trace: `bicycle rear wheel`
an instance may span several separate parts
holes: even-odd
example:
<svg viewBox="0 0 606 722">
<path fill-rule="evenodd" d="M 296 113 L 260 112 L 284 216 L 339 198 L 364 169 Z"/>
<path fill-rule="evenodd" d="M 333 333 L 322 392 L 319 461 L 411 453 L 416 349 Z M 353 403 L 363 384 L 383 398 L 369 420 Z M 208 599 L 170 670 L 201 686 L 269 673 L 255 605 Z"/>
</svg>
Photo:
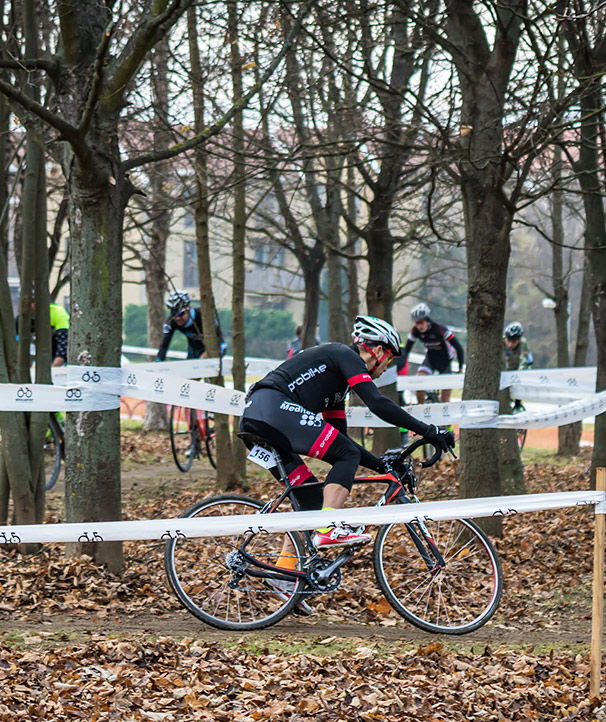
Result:
<svg viewBox="0 0 606 722">
<path fill-rule="evenodd" d="M 45 484 L 46 490 L 50 490 L 56 483 L 59 477 L 61 465 L 61 440 L 57 421 L 52 413 L 49 418 L 49 424 L 46 433 L 43 450 L 45 478 Z"/>
<path fill-rule="evenodd" d="M 251 576 L 249 563 L 237 551 L 246 538 L 244 533 L 218 537 L 180 538 L 168 540 L 165 549 L 165 568 L 170 585 L 181 603 L 190 613 L 211 626 L 229 630 L 251 630 L 265 628 L 281 620 L 296 606 L 300 599 L 300 592 L 305 584 L 304 580 L 296 580 L 289 597 L 282 595 L 265 579 Z M 241 495 L 222 495 L 201 501 L 186 511 L 182 517 L 229 516 L 243 514 L 256 515 L 263 505 L 260 501 Z M 246 548 L 247 553 L 265 563 L 274 564 L 279 557 L 284 537 L 284 533 L 263 533 L 255 535 Z M 295 533 L 287 532 L 296 550 L 300 566 L 305 558 L 302 543 Z"/>
<path fill-rule="evenodd" d="M 414 625 L 428 632 L 451 634 L 464 634 L 479 628 L 490 619 L 498 607 L 502 592 L 502 572 L 500 562 L 492 544 L 482 530 L 471 520 L 426 521 L 431 541 L 425 540 L 414 524 L 394 524 L 380 528 L 372 553 L 376 578 L 386 598 L 395 610 Z M 440 567 L 431 549 L 432 539 L 444 562 L 444 566 Z M 421 543 L 430 566 L 423 558 L 414 540 L 414 535 Z"/>
<path fill-rule="evenodd" d="M 213 468 L 216 468 L 216 438 L 214 414 L 212 412 L 204 411 L 204 419 L 205 445 L 208 458 Z"/>
<path fill-rule="evenodd" d="M 191 467 L 199 445 L 197 425 L 196 422 L 196 410 L 178 406 L 172 406 L 170 412 L 170 438 L 172 454 L 178 469 L 182 472 L 187 472 Z"/>
</svg>

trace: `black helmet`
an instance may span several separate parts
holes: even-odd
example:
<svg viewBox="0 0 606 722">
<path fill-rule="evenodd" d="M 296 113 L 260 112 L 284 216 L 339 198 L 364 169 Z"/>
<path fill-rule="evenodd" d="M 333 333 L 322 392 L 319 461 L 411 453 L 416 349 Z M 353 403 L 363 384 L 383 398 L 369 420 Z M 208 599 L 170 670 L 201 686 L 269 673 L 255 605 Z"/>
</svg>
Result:
<svg viewBox="0 0 606 722">
<path fill-rule="evenodd" d="M 179 315 L 190 306 L 191 299 L 188 293 L 184 291 L 174 291 L 169 296 L 166 302 L 167 307 L 173 316 Z"/>
<path fill-rule="evenodd" d="M 505 329 L 504 334 L 506 339 L 513 340 L 518 339 L 522 337 L 524 332 L 523 325 L 519 322 L 511 322 Z"/>
</svg>

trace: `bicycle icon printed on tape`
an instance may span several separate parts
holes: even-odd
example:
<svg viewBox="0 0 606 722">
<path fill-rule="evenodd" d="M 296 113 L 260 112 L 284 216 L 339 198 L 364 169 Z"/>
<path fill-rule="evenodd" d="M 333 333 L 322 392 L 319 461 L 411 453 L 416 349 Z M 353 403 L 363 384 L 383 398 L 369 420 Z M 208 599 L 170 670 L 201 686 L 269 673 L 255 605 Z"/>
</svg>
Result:
<svg viewBox="0 0 606 722">
<path fill-rule="evenodd" d="M 95 531 L 94 531 L 89 539 L 89 533 L 87 532 L 82 533 L 78 538 L 78 542 L 100 542 L 104 541 L 103 537 Z"/>
<path fill-rule="evenodd" d="M 31 400 L 33 397 L 33 392 L 31 388 L 25 387 L 20 387 L 16 393 L 17 399 L 22 400 Z"/>
<path fill-rule="evenodd" d="M 21 539 L 15 532 L 11 532 L 10 536 L 9 538 L 5 532 L 0 532 L 0 544 L 14 544 L 21 543 Z"/>
<path fill-rule="evenodd" d="M 95 383 L 99 383 L 101 380 L 101 375 L 97 371 L 93 371 L 92 375 L 88 370 L 82 374 L 82 381 L 86 383 L 92 382 Z"/>
</svg>

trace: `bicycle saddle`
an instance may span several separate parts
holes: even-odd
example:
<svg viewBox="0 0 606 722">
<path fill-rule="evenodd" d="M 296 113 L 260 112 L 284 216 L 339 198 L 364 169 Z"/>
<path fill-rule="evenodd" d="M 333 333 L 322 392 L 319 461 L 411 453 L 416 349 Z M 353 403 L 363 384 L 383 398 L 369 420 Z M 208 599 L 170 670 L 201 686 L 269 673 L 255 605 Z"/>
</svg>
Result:
<svg viewBox="0 0 606 722">
<path fill-rule="evenodd" d="M 248 432 L 239 432 L 237 435 L 245 444 L 258 445 L 274 450 L 276 449 L 266 440 L 254 433 Z"/>
</svg>

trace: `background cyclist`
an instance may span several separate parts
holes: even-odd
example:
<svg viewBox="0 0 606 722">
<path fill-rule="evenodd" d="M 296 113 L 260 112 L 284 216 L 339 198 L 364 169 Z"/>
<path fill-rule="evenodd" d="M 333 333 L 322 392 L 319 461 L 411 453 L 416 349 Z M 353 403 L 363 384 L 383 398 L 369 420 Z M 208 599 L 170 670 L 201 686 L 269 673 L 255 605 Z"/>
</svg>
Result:
<svg viewBox="0 0 606 722">
<path fill-rule="evenodd" d="M 405 346 L 403 350 L 403 360 L 406 360 L 416 341 L 423 343 L 426 350 L 426 356 L 417 371 L 417 375 L 431 375 L 436 372 L 440 374 L 446 374 L 451 373 L 451 362 L 456 352 L 460 373 L 463 369 L 464 359 L 464 350 L 452 331 L 447 327 L 434 321 L 430 317 L 430 307 L 424 303 L 419 303 L 411 310 L 411 317 L 414 324 L 410 332 Z M 450 401 L 451 389 L 442 389 L 441 394 L 441 401 L 446 402 Z M 420 390 L 415 393 L 420 404 L 425 402 L 425 393 Z"/>
<path fill-rule="evenodd" d="M 518 321 L 510 323 L 504 330 L 504 339 L 505 367 L 507 371 L 520 370 L 524 370 L 530 368 L 533 363 L 533 358 L 524 335 L 524 330 L 522 324 Z M 524 410 L 521 400 L 515 399 L 513 402 L 513 411 L 519 411 Z"/>
<path fill-rule="evenodd" d="M 68 342 L 69 334 L 69 315 L 65 309 L 59 305 L 50 303 L 49 307 L 51 331 L 51 351 L 52 359 L 51 366 L 56 367 L 65 365 L 67 361 Z M 31 325 L 32 343 L 35 344 L 35 303 L 32 299 L 31 308 Z M 19 333 L 18 320 L 18 315 L 15 320 L 17 333 L 17 338 Z"/>
<path fill-rule="evenodd" d="M 157 361 L 164 361 L 175 331 L 179 331 L 186 336 L 188 344 L 187 359 L 206 358 L 208 354 L 204 344 L 201 313 L 200 308 L 192 308 L 189 293 L 179 290 L 170 294 L 167 300 L 166 305 L 170 313 L 163 327 L 163 339 L 156 358 Z M 226 344 L 223 339 L 218 322 L 214 322 L 221 355 L 225 354 Z"/>
</svg>

